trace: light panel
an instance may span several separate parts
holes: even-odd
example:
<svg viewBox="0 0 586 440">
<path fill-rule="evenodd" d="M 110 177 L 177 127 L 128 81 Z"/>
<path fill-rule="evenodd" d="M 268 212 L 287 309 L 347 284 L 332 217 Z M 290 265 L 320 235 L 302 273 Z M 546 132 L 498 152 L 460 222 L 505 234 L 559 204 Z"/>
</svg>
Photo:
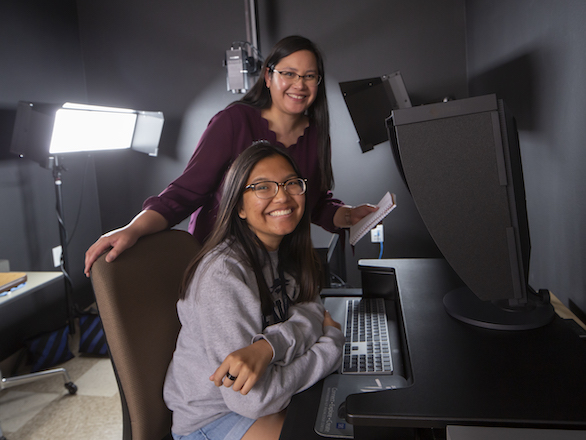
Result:
<svg viewBox="0 0 586 440">
<path fill-rule="evenodd" d="M 63 108 L 56 111 L 54 126 L 48 153 L 55 154 L 72 152 L 127 149 L 131 147 L 137 117 L 136 113 L 67 109 Z"/>
<path fill-rule="evenodd" d="M 86 152 L 109 150 L 131 149 L 156 157 L 164 123 L 164 117 L 162 112 L 100 106 L 67 102 L 63 105 L 20 101 L 17 110 L 10 151 L 18 155 L 35 161 L 44 166 L 48 165 L 51 157 L 65 153 Z"/>
</svg>

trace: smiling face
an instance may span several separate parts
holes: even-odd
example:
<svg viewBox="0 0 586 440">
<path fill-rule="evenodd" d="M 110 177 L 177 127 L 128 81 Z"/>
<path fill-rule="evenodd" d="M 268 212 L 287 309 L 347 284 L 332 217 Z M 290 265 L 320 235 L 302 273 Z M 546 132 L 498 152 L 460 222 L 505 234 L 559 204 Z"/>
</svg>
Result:
<svg viewBox="0 0 586 440">
<path fill-rule="evenodd" d="M 265 82 L 270 91 L 272 103 L 271 110 L 276 110 L 289 115 L 298 115 L 302 114 L 312 105 L 316 98 L 319 85 L 309 86 L 301 79 L 292 83 L 280 74 L 276 72 L 269 72 L 268 69 L 265 73 Z M 308 50 L 301 50 L 281 59 L 274 67 L 275 70 L 282 72 L 293 72 L 303 76 L 309 74 L 319 75 L 315 54 Z"/>
<path fill-rule="evenodd" d="M 303 215 L 305 206 L 305 195 L 290 195 L 280 185 L 277 195 L 269 199 L 259 199 L 252 190 L 246 190 L 242 197 L 242 206 L 239 211 L 240 218 L 245 219 L 249 227 L 257 236 L 269 251 L 276 250 L 284 236 L 294 231 Z M 264 181 L 284 182 L 287 180 L 298 176 L 287 159 L 280 155 L 274 155 L 261 160 L 254 166 L 247 181 L 246 185 Z"/>
</svg>

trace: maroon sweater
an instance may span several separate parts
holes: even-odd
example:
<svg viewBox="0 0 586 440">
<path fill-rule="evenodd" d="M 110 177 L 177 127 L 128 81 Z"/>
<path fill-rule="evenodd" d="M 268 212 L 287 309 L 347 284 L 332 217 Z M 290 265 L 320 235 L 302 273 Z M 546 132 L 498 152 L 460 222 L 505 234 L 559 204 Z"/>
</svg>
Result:
<svg viewBox="0 0 586 440">
<path fill-rule="evenodd" d="M 221 192 L 221 184 L 228 168 L 238 155 L 255 141 L 266 140 L 276 145 L 284 146 L 277 142 L 275 133 L 269 129 L 268 121 L 261 117 L 261 110 L 244 104 L 234 104 L 215 115 L 211 120 L 182 175 L 175 180 L 159 195 L 148 198 L 143 205 L 143 209 L 151 209 L 163 215 L 171 227 L 192 214 L 188 230 L 202 243 L 211 231 L 217 214 Z M 340 200 L 334 199 L 330 191 L 320 191 L 320 172 L 317 151 L 317 129 L 311 124 L 293 146 L 289 146 L 287 150 L 297 164 L 303 177 L 309 179 L 305 207 L 310 211 L 312 222 L 331 232 L 338 231 L 333 222 L 333 217 L 337 209 L 344 204 Z"/>
</svg>

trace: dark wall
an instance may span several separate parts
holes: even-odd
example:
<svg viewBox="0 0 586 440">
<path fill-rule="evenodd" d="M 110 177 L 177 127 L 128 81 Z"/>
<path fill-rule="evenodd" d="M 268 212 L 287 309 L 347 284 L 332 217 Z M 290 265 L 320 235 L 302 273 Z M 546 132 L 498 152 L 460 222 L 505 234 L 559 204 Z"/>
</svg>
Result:
<svg viewBox="0 0 586 440">
<path fill-rule="evenodd" d="M 536 288 L 548 288 L 566 304 L 586 312 L 586 231 L 583 226 L 586 222 L 586 181 L 583 169 L 586 162 L 586 86 L 584 82 L 586 67 L 586 28 L 583 21 L 586 16 L 586 3 L 580 0 L 568 0 L 561 2 L 550 0 L 519 0 L 515 1 L 467 0 L 467 32 L 468 70 L 470 77 L 470 96 L 494 93 L 505 100 L 518 119 L 532 243 L 532 255 L 530 282 Z"/>
<path fill-rule="evenodd" d="M 225 69 L 222 65 L 225 50 L 229 48 L 232 41 L 245 39 L 244 2 L 231 0 L 204 2 L 177 0 L 163 2 L 138 0 L 108 0 L 97 2 L 89 0 L 77 0 L 89 100 L 94 103 L 163 111 L 165 121 L 158 158 L 154 158 L 134 153 L 104 155 L 96 159 L 103 228 L 107 230 L 124 225 L 139 211 L 145 198 L 160 191 L 183 170 L 210 118 L 237 97 L 226 91 Z"/>
<path fill-rule="evenodd" d="M 363 155 L 358 144 L 358 137 L 340 91 L 339 82 L 376 77 L 400 70 L 413 105 L 435 102 L 446 96 L 462 98 L 467 96 L 466 75 L 465 30 L 464 2 L 458 0 L 437 2 L 428 0 L 404 1 L 373 0 L 361 2 L 342 2 L 330 0 L 321 2 L 303 1 L 299 3 L 280 2 L 267 9 L 272 13 L 263 17 L 261 29 L 275 29 L 272 34 L 264 33 L 267 48 L 283 36 L 294 33 L 305 35 L 318 43 L 326 58 L 328 98 L 330 106 L 333 165 L 336 182 L 334 194 L 348 204 L 377 203 L 388 190 L 397 194 L 397 208 L 383 222 L 385 229 L 384 258 L 419 257 L 440 256 L 420 218 L 410 196 L 396 170 L 389 143 L 385 142 Z M 347 255 L 349 282 L 354 285 L 361 284 L 356 262 L 363 258 L 378 258 L 380 245 L 371 243 L 368 235 L 358 243 L 354 252 L 348 246 Z M 269 0 L 259 3 L 267 5 Z"/>
<path fill-rule="evenodd" d="M 298 32 L 316 41 L 326 55 L 326 82 L 331 112 L 335 195 L 350 204 L 378 201 L 387 189 L 397 194 L 399 207 L 385 221 L 385 258 L 438 255 L 394 167 L 388 141 L 363 155 L 337 82 L 373 77 L 400 70 L 414 105 L 436 101 L 445 96 L 467 97 L 467 72 L 470 80 L 470 96 L 495 92 L 505 99 L 519 120 L 533 244 L 531 280 L 535 287 L 548 287 L 564 300 L 586 309 L 585 282 L 583 272 L 586 241 L 583 230 L 586 189 L 579 171 L 584 159 L 585 130 L 580 122 L 586 112 L 583 85 L 585 31 L 580 21 L 586 7 L 578 0 L 558 4 L 548 0 L 491 1 L 371 0 L 341 4 L 335 0 L 286 2 L 259 0 L 260 42 L 264 54 L 281 37 Z M 54 190 L 51 172 L 8 153 L 16 104 L 20 99 L 43 102 L 79 101 L 163 111 L 166 117 L 159 157 L 153 158 L 130 151 L 67 159 L 64 180 L 66 222 L 75 232 L 69 253 L 76 278 L 81 271 L 83 251 L 100 233 L 125 224 L 140 208 L 145 197 L 158 192 L 181 172 L 211 116 L 237 97 L 226 91 L 223 56 L 232 41 L 245 39 L 244 5 L 241 1 L 187 2 L 60 0 L 49 4 L 36 0 L 10 0 L 0 3 L 0 176 L 0 228 L 0 258 L 9 258 L 14 270 L 52 270 L 51 248 L 59 244 L 54 206 Z M 366 238 L 359 243 L 354 254 L 348 253 L 350 283 L 359 284 L 355 261 L 360 258 L 377 258 L 379 249 Z"/>
<path fill-rule="evenodd" d="M 0 232 L 0 259 L 9 259 L 12 271 L 54 270 L 52 248 L 60 244 L 58 229 L 54 180 L 50 170 L 41 168 L 38 164 L 11 154 L 9 150 L 17 104 L 19 100 L 55 103 L 86 100 L 85 82 L 78 28 L 77 12 L 74 0 L 47 2 L 35 0 L 7 0 L 0 3 L 0 117 Z M 83 305 L 92 299 L 90 287 L 82 272 L 84 252 L 91 240 L 100 230 L 93 160 L 84 157 L 71 157 L 63 160 L 68 170 L 63 173 L 63 201 L 65 213 L 65 223 L 69 231 L 70 270 L 79 302 Z"/>
<path fill-rule="evenodd" d="M 226 91 L 225 70 L 222 66 L 224 53 L 232 41 L 245 39 L 244 2 L 232 0 L 205 2 L 128 0 L 124 2 L 78 0 L 88 99 L 92 102 L 164 111 L 166 120 L 159 157 L 110 155 L 96 158 L 101 211 L 104 231 L 121 226 L 140 210 L 142 201 L 148 196 L 159 192 L 174 178 L 180 174 L 210 118 L 229 103 L 240 97 Z M 358 139 L 337 82 L 373 77 L 400 70 L 415 105 L 430 102 L 446 96 L 466 97 L 465 20 L 464 0 L 436 1 L 369 0 L 360 2 L 318 1 L 303 0 L 292 2 L 262 0 L 258 2 L 261 51 L 266 54 L 277 40 L 290 34 L 306 35 L 317 43 L 326 55 L 326 81 L 332 125 L 333 164 L 336 181 L 335 196 L 350 204 L 377 203 L 387 190 L 397 193 L 399 207 L 386 221 L 385 258 L 438 255 L 396 171 L 388 142 L 363 155 L 357 143 Z M 354 256 L 348 248 L 350 282 L 356 286 L 360 283 L 355 261 L 360 258 L 378 258 L 379 248 L 367 238 L 358 243 Z"/>
<path fill-rule="evenodd" d="M 331 111 L 335 195 L 350 204 L 378 201 L 387 189 L 397 193 L 399 207 L 385 221 L 385 257 L 433 256 L 437 254 L 394 167 L 388 141 L 363 155 L 337 82 L 380 76 L 400 69 L 414 105 L 435 101 L 445 96 L 460 98 L 468 96 L 467 81 L 469 76 L 471 96 L 496 92 L 508 102 L 519 122 L 533 244 L 531 280 L 535 287 L 548 287 L 564 300 L 586 309 L 585 255 L 586 241 L 584 230 L 586 185 L 580 171 L 585 161 L 585 87 L 583 81 L 586 28 L 581 23 L 586 7 L 582 1 L 524 0 L 510 1 L 466 0 L 433 1 L 371 0 L 352 2 L 302 0 L 295 2 L 259 0 L 260 42 L 264 54 L 281 37 L 298 32 L 316 41 L 326 55 L 326 82 Z M 31 162 L 13 157 L 8 152 L 17 101 L 22 100 L 45 102 L 79 101 L 163 111 L 166 117 L 159 158 L 128 152 L 66 159 L 64 181 L 66 224 L 75 232 L 70 251 L 73 275 L 81 274 L 83 251 L 102 232 L 125 224 L 140 208 L 144 198 L 163 189 L 167 183 L 180 174 L 210 117 L 237 97 L 226 92 L 223 56 L 232 41 L 245 39 L 244 2 L 231 0 L 209 2 L 134 0 L 119 1 L 61 0 L 48 3 L 38 0 L 6 0 L 0 3 L 0 142 L 0 258 L 9 258 L 14 270 L 53 270 L 51 248 L 59 244 L 54 206 L 54 188 L 51 173 Z M 359 284 L 355 259 L 378 257 L 378 247 L 363 238 L 353 255 L 349 253 L 350 283 Z"/>
</svg>

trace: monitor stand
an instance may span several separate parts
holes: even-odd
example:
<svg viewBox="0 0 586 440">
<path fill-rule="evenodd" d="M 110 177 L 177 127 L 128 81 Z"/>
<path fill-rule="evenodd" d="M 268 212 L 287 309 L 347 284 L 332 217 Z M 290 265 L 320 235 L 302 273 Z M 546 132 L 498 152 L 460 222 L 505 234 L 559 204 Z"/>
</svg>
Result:
<svg viewBox="0 0 586 440">
<path fill-rule="evenodd" d="M 526 304 L 519 306 L 512 306 L 506 301 L 481 301 L 468 287 L 464 286 L 447 293 L 443 299 L 444 306 L 449 315 L 463 322 L 483 328 L 497 330 L 528 330 L 545 326 L 553 320 L 555 314 L 554 309 L 549 300 L 549 291 L 541 290 L 537 293 L 529 294 L 530 298 Z"/>
</svg>

